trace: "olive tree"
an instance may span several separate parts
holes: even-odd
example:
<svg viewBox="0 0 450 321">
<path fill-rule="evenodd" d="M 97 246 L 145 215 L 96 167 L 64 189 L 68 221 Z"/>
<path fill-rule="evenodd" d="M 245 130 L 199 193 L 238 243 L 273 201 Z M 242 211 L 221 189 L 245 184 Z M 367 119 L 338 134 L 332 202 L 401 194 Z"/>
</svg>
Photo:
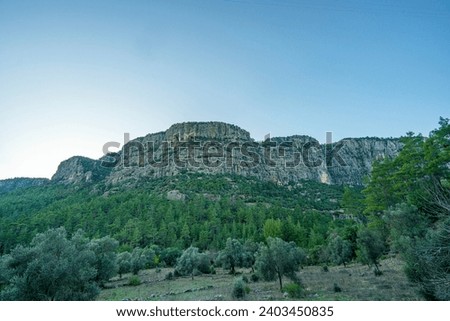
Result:
<svg viewBox="0 0 450 321">
<path fill-rule="evenodd" d="M 353 251 L 351 243 L 347 240 L 342 239 L 339 235 L 333 235 L 330 239 L 326 250 L 329 260 L 334 264 L 339 265 L 343 264 L 344 266 L 351 260 L 353 255 Z"/>
<path fill-rule="evenodd" d="M 131 272 L 135 275 L 137 275 L 141 269 L 142 270 L 145 266 L 146 260 L 144 253 L 144 251 L 142 248 L 136 247 L 138 248 L 134 248 L 131 254 L 131 258 L 130 262 L 131 266 Z"/>
<path fill-rule="evenodd" d="M 183 275 L 191 275 L 193 280 L 195 273 L 200 271 L 205 272 L 205 267 L 207 264 L 209 269 L 207 257 L 204 253 L 199 253 L 199 248 L 191 246 L 183 252 L 183 254 L 178 258 L 175 270 L 178 274 Z"/>
<path fill-rule="evenodd" d="M 361 262 L 366 264 L 375 266 L 375 270 L 377 274 L 382 273 L 379 269 L 379 259 L 386 249 L 386 246 L 381 233 L 376 230 L 372 230 L 368 228 L 363 228 L 358 232 L 357 245 L 357 253 L 358 257 Z"/>
<path fill-rule="evenodd" d="M 225 269 L 230 269 L 230 272 L 234 275 L 236 271 L 235 270 L 236 267 L 242 267 L 244 263 L 245 259 L 245 254 L 243 245 L 239 241 L 235 239 L 228 238 L 226 242 L 226 246 L 223 250 L 219 252 L 217 259 L 218 263 L 222 265 Z"/>
<path fill-rule="evenodd" d="M 267 245 L 262 245 L 257 253 L 256 264 L 257 269 L 266 280 L 274 280 L 278 278 L 280 289 L 281 291 L 283 287 L 282 280 L 283 276 L 286 276 L 297 282 L 298 280 L 296 273 L 299 267 L 306 260 L 306 256 L 303 250 L 299 249 L 293 242 L 286 242 L 279 238 L 275 238 L 269 237 L 267 240 Z"/>
<path fill-rule="evenodd" d="M 117 274 L 118 268 L 116 251 L 118 247 L 118 241 L 108 236 L 100 239 L 95 239 L 91 241 L 89 245 L 90 249 L 94 252 L 96 257 L 95 262 L 95 266 L 97 270 L 97 274 L 96 279 L 99 285 L 103 286 L 105 282 Z"/>
<path fill-rule="evenodd" d="M 28 247 L 18 246 L 7 256 L 2 259 L 3 272 L 10 276 L 9 280 L 1 289 L 0 297 L 4 300 L 93 300 L 99 292 L 96 281 L 97 271 L 95 266 L 96 262 L 95 253 L 90 248 L 88 243 L 79 233 L 69 240 L 64 228 L 50 229 L 50 230 L 36 236 Z"/>
<path fill-rule="evenodd" d="M 131 272 L 131 262 L 132 256 L 129 252 L 125 251 L 118 254 L 117 257 L 118 273 L 120 277 L 121 278 L 123 277 L 121 276 L 125 273 Z"/>
</svg>

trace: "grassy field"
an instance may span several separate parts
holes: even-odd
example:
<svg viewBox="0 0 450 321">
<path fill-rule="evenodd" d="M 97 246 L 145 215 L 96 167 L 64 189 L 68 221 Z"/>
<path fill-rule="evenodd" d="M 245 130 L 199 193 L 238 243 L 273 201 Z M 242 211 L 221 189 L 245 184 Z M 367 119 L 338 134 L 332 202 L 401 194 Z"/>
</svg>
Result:
<svg viewBox="0 0 450 321">
<path fill-rule="evenodd" d="M 381 268 L 383 275 L 376 277 L 370 268 L 356 263 L 347 266 L 329 267 L 328 272 L 317 266 L 306 267 L 298 272 L 304 286 L 304 295 L 301 300 L 406 300 L 421 300 L 416 287 L 408 282 L 403 272 L 403 264 L 398 258 L 389 258 L 381 261 Z M 165 281 L 166 274 L 174 270 L 170 268 L 165 268 L 158 271 L 154 269 L 141 271 L 138 276 L 142 283 L 136 286 L 129 286 L 128 282 L 131 275 L 125 275 L 121 278 L 114 278 L 100 294 L 97 300 L 161 300 L 165 301 L 176 300 L 180 301 L 197 300 L 232 300 L 231 291 L 235 277 L 218 268 L 215 275 L 203 275 L 195 276 L 193 281 L 190 277 L 183 277 Z M 269 282 L 262 281 L 254 282 L 249 281 L 248 286 L 250 290 L 245 300 L 290 300 L 279 290 L 277 281 Z M 250 279 L 251 271 L 244 269 L 239 271 Z M 340 292 L 335 292 L 335 284 L 340 288 Z M 283 284 L 289 284 L 291 280 L 285 279 Z"/>
</svg>

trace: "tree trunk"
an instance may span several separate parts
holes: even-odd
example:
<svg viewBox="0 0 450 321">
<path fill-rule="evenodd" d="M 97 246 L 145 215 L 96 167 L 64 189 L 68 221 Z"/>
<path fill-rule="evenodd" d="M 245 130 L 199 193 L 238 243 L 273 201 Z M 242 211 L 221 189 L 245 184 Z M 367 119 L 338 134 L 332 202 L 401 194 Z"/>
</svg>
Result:
<svg viewBox="0 0 450 321">
<path fill-rule="evenodd" d="M 379 273 L 380 271 L 378 264 L 376 262 L 374 263 L 376 271 Z"/>
<path fill-rule="evenodd" d="M 281 292 L 282 290 L 283 287 L 282 286 L 282 275 L 278 272 L 277 272 L 279 280 L 280 290 Z"/>
</svg>

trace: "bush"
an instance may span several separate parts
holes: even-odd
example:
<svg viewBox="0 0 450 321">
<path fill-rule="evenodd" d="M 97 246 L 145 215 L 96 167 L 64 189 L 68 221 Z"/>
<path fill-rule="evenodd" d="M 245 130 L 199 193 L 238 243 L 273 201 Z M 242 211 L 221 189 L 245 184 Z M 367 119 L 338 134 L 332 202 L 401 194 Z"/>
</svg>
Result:
<svg viewBox="0 0 450 321">
<path fill-rule="evenodd" d="M 197 268 L 199 272 L 203 273 L 204 274 L 210 274 L 212 271 L 211 267 L 212 267 L 210 260 L 207 254 L 203 253 L 199 253 L 199 260 Z"/>
<path fill-rule="evenodd" d="M 246 293 L 246 287 L 244 281 L 243 282 L 242 278 L 239 278 L 234 281 L 232 293 L 232 297 L 235 299 L 242 299 L 245 297 Z"/>
<path fill-rule="evenodd" d="M 407 256 L 405 255 L 407 264 L 406 271 L 409 279 L 414 282 L 418 283 L 420 291 L 426 300 L 442 300 L 446 301 L 450 300 L 449 282 L 450 278 L 450 251 L 449 247 L 450 241 L 450 217 L 438 223 L 436 229 L 428 231 L 425 239 L 419 241 L 413 245 Z"/>
<path fill-rule="evenodd" d="M 159 258 L 156 254 L 154 250 L 151 248 L 144 248 L 141 253 L 144 266 L 145 269 L 153 268 L 157 266 L 159 262 Z"/>
<path fill-rule="evenodd" d="M 353 256 L 353 251 L 351 242 L 347 240 L 342 239 L 339 235 L 334 235 L 330 237 L 328 245 L 326 249 L 326 253 L 327 259 L 331 261 L 334 265 L 339 265 L 343 264 L 344 266 L 349 262 L 350 262 Z"/>
<path fill-rule="evenodd" d="M 252 274 L 250 278 L 252 282 L 256 282 L 255 283 L 259 281 L 260 278 L 259 278 L 258 274 L 254 274 L 256 273 Z"/>
<path fill-rule="evenodd" d="M 244 275 L 242 278 L 242 279 L 245 283 L 249 283 L 249 281 L 248 277 Z"/>
<path fill-rule="evenodd" d="M 377 277 L 382 275 L 383 273 L 383 272 L 377 269 L 374 269 L 374 275 L 377 276 Z"/>
<path fill-rule="evenodd" d="M 329 272 L 329 269 L 327 265 L 325 265 L 322 267 L 322 271 L 325 272 Z"/>
<path fill-rule="evenodd" d="M 181 256 L 182 252 L 180 249 L 173 247 L 169 247 L 171 248 L 167 248 L 162 251 L 160 257 L 161 262 L 163 262 L 167 265 L 165 266 L 174 267 L 176 264 L 177 259 Z"/>
<path fill-rule="evenodd" d="M 335 282 L 333 288 L 335 293 L 341 292 L 342 290 L 338 284 L 336 283 Z"/>
<path fill-rule="evenodd" d="M 191 246 L 183 252 L 183 254 L 178 258 L 175 271 L 178 275 L 176 276 L 191 275 L 192 280 L 199 269 L 200 261 L 201 257 L 198 248 Z"/>
<path fill-rule="evenodd" d="M 283 289 L 284 292 L 288 293 L 288 296 L 291 298 L 301 298 L 303 295 L 303 290 L 300 284 L 296 283 L 290 283 L 286 285 L 285 285 Z"/>
<path fill-rule="evenodd" d="M 174 278 L 174 274 L 171 272 L 167 273 L 165 276 L 165 280 L 173 280 Z"/>
<path fill-rule="evenodd" d="M 141 282 L 140 278 L 136 275 L 133 275 L 129 278 L 128 285 L 133 286 L 137 286 L 141 284 Z"/>
</svg>

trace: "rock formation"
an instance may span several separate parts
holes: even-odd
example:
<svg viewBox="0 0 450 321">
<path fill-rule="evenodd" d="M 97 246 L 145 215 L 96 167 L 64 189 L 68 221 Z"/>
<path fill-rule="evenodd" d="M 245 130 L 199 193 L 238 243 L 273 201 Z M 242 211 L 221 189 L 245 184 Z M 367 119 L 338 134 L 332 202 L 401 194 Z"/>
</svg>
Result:
<svg viewBox="0 0 450 321">
<path fill-rule="evenodd" d="M 45 178 L 12 178 L 10 179 L 0 180 L 0 194 L 7 193 L 15 190 L 20 189 L 26 188 L 34 186 L 41 186 L 46 184 L 50 182 L 51 181 Z"/>
<path fill-rule="evenodd" d="M 348 138 L 332 144 L 321 144 L 314 138 L 306 136 L 275 137 L 262 142 L 257 142 L 251 138 L 248 132 L 234 125 L 218 122 L 191 122 L 172 125 L 167 131 L 136 138 L 129 142 L 117 153 L 108 155 L 99 160 L 94 160 L 83 157 L 73 157 L 61 163 L 51 181 L 64 184 L 97 182 L 102 180 L 109 186 L 134 183 L 140 180 L 174 175 L 187 172 L 195 172 L 211 174 L 227 173 L 254 177 L 279 184 L 297 183 L 303 180 L 312 180 L 328 184 L 341 184 L 362 185 L 364 178 L 371 172 L 373 161 L 386 157 L 395 157 L 403 145 L 396 139 L 366 138 Z"/>
</svg>

